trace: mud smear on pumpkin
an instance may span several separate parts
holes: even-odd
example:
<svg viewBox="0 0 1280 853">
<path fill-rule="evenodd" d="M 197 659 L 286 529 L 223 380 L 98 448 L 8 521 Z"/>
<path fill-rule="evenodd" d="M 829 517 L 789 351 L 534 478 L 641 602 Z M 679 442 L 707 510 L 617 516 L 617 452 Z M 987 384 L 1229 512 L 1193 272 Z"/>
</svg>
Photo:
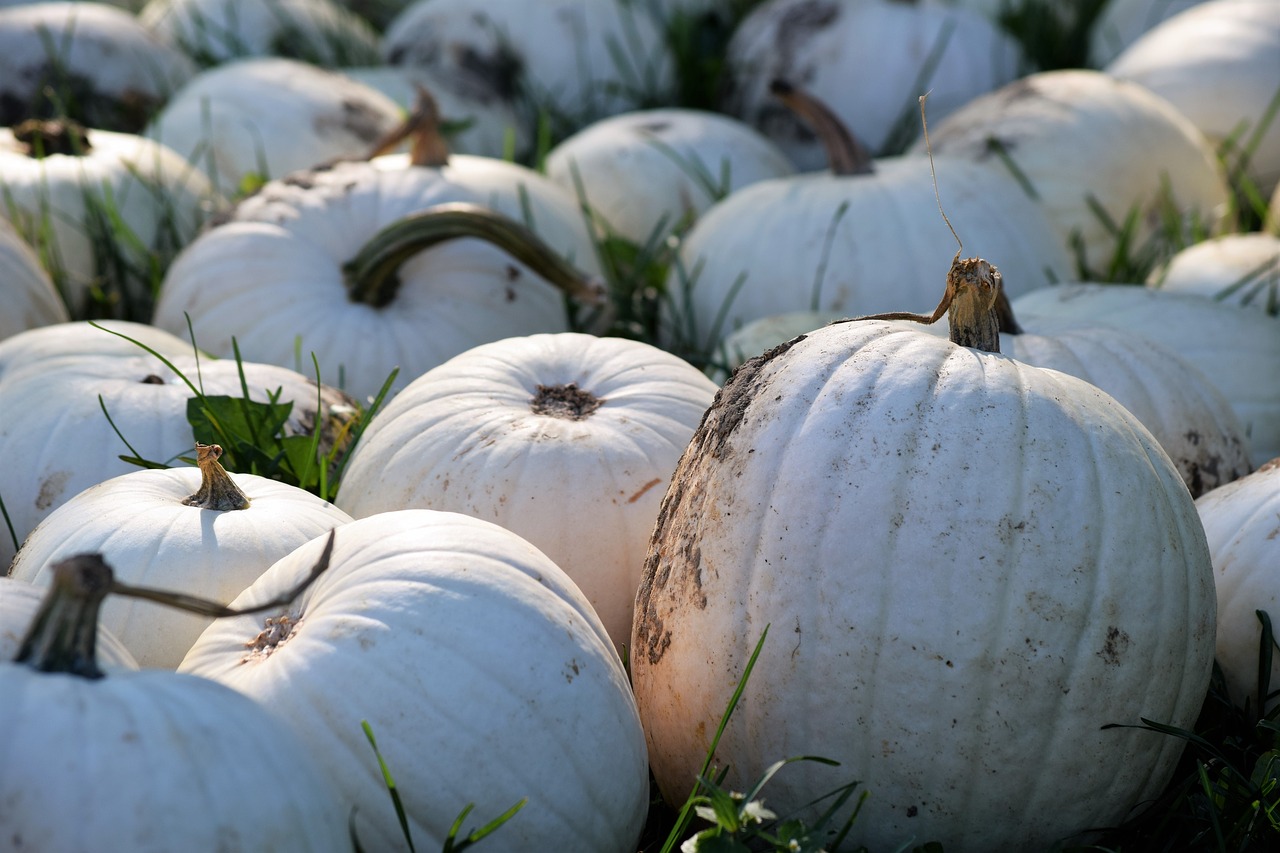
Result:
<svg viewBox="0 0 1280 853">
<path fill-rule="evenodd" d="M 341 104 L 341 115 L 319 115 L 313 122 L 313 126 L 322 137 L 335 130 L 344 132 L 370 145 L 382 138 L 390 128 L 387 116 L 367 104 L 350 99 L 344 99 Z"/>
<path fill-rule="evenodd" d="M 765 380 L 761 376 L 764 366 L 807 337 L 803 334 L 743 363 L 720 390 L 702 420 L 679 463 L 661 504 L 637 594 L 634 654 L 644 654 L 651 665 L 659 663 L 671 642 L 671 631 L 665 627 L 664 613 L 688 603 L 705 610 L 708 601 L 702 583 L 701 529 L 704 522 L 703 504 L 708 498 L 706 469 L 726 463 L 732 454 L 727 441 L 747 417 L 747 411 Z"/>
</svg>

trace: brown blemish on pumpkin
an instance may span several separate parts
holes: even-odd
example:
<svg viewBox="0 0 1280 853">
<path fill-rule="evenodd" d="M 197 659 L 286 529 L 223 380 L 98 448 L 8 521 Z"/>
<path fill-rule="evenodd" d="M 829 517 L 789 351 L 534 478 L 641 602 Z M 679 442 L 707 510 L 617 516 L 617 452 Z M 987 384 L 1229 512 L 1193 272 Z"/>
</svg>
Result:
<svg viewBox="0 0 1280 853">
<path fill-rule="evenodd" d="M 681 458 L 660 506 L 641 578 L 636 600 L 635 641 L 632 657 L 656 666 L 671 643 L 671 631 L 665 625 L 665 614 L 689 605 L 705 610 L 708 598 L 703 590 L 700 528 L 706 513 L 714 512 L 714 506 L 706 508 L 708 471 L 730 457 L 729 438 L 747 417 L 747 410 L 768 378 L 762 375 L 764 366 L 806 338 L 803 334 L 743 363 L 717 393 Z"/>
<path fill-rule="evenodd" d="M 1098 656 L 1106 663 L 1110 665 L 1119 665 L 1121 661 L 1121 656 L 1127 649 L 1131 641 L 1129 635 L 1117 627 L 1112 626 L 1107 629 L 1106 639 L 1102 650 L 1098 652 Z"/>
<path fill-rule="evenodd" d="M 163 378 L 155 374 L 149 374 L 139 381 L 142 384 L 162 385 L 166 384 Z"/>
<path fill-rule="evenodd" d="M 558 385 L 537 385 L 537 392 L 530 402 L 530 408 L 536 414 L 570 420 L 583 420 L 589 417 L 605 403 L 607 399 L 598 397 L 578 387 L 576 382 Z"/>
<path fill-rule="evenodd" d="M 314 118 L 313 125 L 319 135 L 326 136 L 337 130 L 344 131 L 361 141 L 370 144 L 382 138 L 388 129 L 389 120 L 385 115 L 368 104 L 351 99 L 344 99 L 341 104 L 341 113 L 337 115 L 321 115 Z"/>
<path fill-rule="evenodd" d="M 637 491 L 628 498 L 626 502 L 629 504 L 633 504 L 653 488 L 662 482 L 661 478 L 654 478 L 645 484 Z"/>
<path fill-rule="evenodd" d="M 72 471 L 57 471 L 50 474 L 42 480 L 35 502 L 36 509 L 43 510 L 50 508 L 62 494 L 72 475 Z"/>
</svg>

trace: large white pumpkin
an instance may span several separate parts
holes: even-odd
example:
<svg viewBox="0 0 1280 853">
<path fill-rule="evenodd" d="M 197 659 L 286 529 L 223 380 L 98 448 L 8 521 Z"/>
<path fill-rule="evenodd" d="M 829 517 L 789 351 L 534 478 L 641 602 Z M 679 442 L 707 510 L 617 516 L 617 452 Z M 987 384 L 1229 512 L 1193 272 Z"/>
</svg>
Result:
<svg viewBox="0 0 1280 853">
<path fill-rule="evenodd" d="M 355 520 L 337 531 L 330 568 L 289 607 L 273 612 L 218 621 L 199 638 L 180 670 L 215 679 L 256 699 L 298 731 L 355 808 L 354 826 L 365 850 L 405 850 L 398 821 L 360 723 L 368 721 L 395 778 L 417 849 L 439 849 L 457 814 L 470 803 L 477 823 L 496 817 L 524 797 L 527 805 L 493 836 L 499 849 L 633 853 L 648 807 L 648 776 L 643 735 L 626 675 L 599 620 L 575 585 L 541 551 L 498 525 L 454 513 L 408 510 Z M 304 576 L 325 543 L 316 539 L 275 564 L 234 603 L 241 607 L 272 598 Z"/>
<path fill-rule="evenodd" d="M 511 171 L 530 171 L 491 159 L 459 156 L 442 168 L 409 167 L 400 159 L 342 163 L 272 183 L 238 205 L 229 222 L 207 231 L 189 245 L 169 270 L 157 301 L 154 324 L 179 335 L 187 328 L 188 315 L 199 345 L 217 354 L 231 354 L 234 340 L 247 359 L 291 367 L 315 353 L 323 379 L 363 400 L 377 393 L 393 368 L 401 369 L 392 391 L 398 391 L 426 370 L 475 345 L 515 335 L 569 330 L 564 294 L 544 277 L 547 268 L 476 238 L 452 239 L 414 252 L 383 238 L 388 227 L 427 228 L 421 214 L 455 203 L 506 208 L 519 217 L 520 180 L 546 187 L 551 193 L 527 192 L 533 225 L 544 242 L 544 255 L 563 264 L 564 255 L 597 270 L 590 238 L 572 201 L 540 174 L 513 180 Z M 377 261 L 353 271 L 352 262 L 368 255 Z M 454 178 L 454 170 L 476 172 L 466 179 Z M 432 231 L 437 239 L 466 232 Z"/>
<path fill-rule="evenodd" d="M 146 135 L 165 144 L 202 168 L 222 193 L 233 198 L 262 180 L 282 177 L 291 172 L 312 167 L 339 157 L 361 156 L 401 120 L 397 103 L 376 89 L 337 72 L 286 58 L 243 59 L 205 70 L 178 91 L 147 128 Z"/>
<path fill-rule="evenodd" d="M 1280 335 L 1275 319 L 1251 308 L 1219 302 L 1193 294 L 1178 293 L 1142 287 L 1068 282 L 1058 286 L 1036 289 L 1011 300 L 1015 313 L 1031 329 L 1041 323 L 1099 324 L 1119 327 L 1142 339 L 1152 339 L 1196 366 L 1222 393 L 1244 427 L 1250 443 L 1252 464 L 1258 466 L 1280 454 L 1280 370 Z"/>
<path fill-rule="evenodd" d="M 73 316 L 110 316 L 142 321 L 150 314 L 154 270 L 164 266 L 201 226 L 215 195 L 208 178 L 181 155 L 163 144 L 133 134 L 81 128 L 65 122 L 27 123 L 15 128 L 0 128 L 0 215 L 7 217 L 28 242 L 37 247 Z"/>
<path fill-rule="evenodd" d="M 65 563 L 15 659 L 0 662 L 0 814 L 5 850 L 72 851 L 272 850 L 349 851 L 348 809 L 297 734 L 251 700 L 209 680 L 163 671 L 100 670 L 93 647 L 99 606 L 111 583 L 110 569 L 98 555 L 82 555 Z"/>
<path fill-rule="evenodd" d="M 1231 700 L 1238 705 L 1247 704 L 1257 712 L 1275 706 L 1257 695 L 1261 625 L 1255 611 L 1266 611 L 1274 625 L 1280 625 L 1280 458 L 1261 466 L 1255 473 L 1203 495 L 1196 502 L 1212 556 L 1219 612 L 1216 656 L 1223 673 Z M 1274 660 L 1270 672 L 1270 690 L 1280 689 L 1280 660 Z"/>
<path fill-rule="evenodd" d="M 684 448 L 715 393 L 716 386 L 691 365 L 655 347 L 636 341 L 563 332 L 508 339 L 472 348 L 422 375 L 402 391 L 371 423 L 348 462 L 337 503 L 355 517 L 411 507 L 455 511 L 490 520 L 524 537 L 554 560 L 586 594 L 618 647 L 629 643 L 635 594 L 647 544 L 667 482 Z"/>
<path fill-rule="evenodd" d="M 1280 5 L 1272 0 L 1211 0 L 1170 17 L 1137 39 L 1104 68 L 1107 74 L 1140 84 L 1169 102 L 1217 146 L 1223 148 L 1226 161 L 1247 176 L 1262 197 L 1268 197 L 1280 182 L 1280 123 L 1276 117 L 1280 107 Z"/>
<path fill-rule="evenodd" d="M 683 802 L 745 664 L 766 626 L 771 632 L 713 759 L 734 789 L 745 790 L 776 760 L 814 754 L 841 762 L 838 768 L 806 763 L 787 767 L 770 781 L 765 802 L 780 815 L 807 808 L 814 799 L 856 779 L 869 793 L 848 840 L 879 850 L 936 839 L 949 851 L 1031 850 L 1120 820 L 1163 788 L 1183 748 L 1179 739 L 1106 724 L 1137 724 L 1142 717 L 1189 728 L 1197 717 L 1212 670 L 1215 606 L 1209 555 L 1192 500 L 1167 456 L 1134 417 L 1104 393 L 1081 380 L 891 323 L 869 320 L 824 327 L 748 362 L 725 385 L 687 450 L 662 506 L 642 580 L 630 661 L 655 777 L 668 801 Z M 981 334 L 974 341 L 995 337 L 995 316 L 983 313 Z"/>
<path fill-rule="evenodd" d="M 0 314 L 0 341 L 31 329 L 69 321 L 70 317 L 60 295 L 32 247 L 21 237 L 7 220 L 0 219 L 0 296 L 6 308 Z"/>
<path fill-rule="evenodd" d="M 1165 225 L 1168 211 L 1211 232 L 1222 226 L 1229 212 L 1227 179 L 1213 148 L 1202 132 L 1173 106 L 1141 85 L 1116 79 L 1100 72 L 1076 69 L 1033 73 L 972 101 L 930 126 L 930 137 L 934 154 L 990 163 L 1016 174 L 1040 201 L 1059 234 L 1061 245 L 1077 254 L 1083 270 L 1105 271 L 1122 245 L 1117 233 L 1131 216 L 1137 216 L 1126 246 L 1132 254 L 1143 250 Z M 926 147 L 918 140 L 912 150 L 922 155 Z"/>
<path fill-rule="evenodd" d="M 138 470 L 101 482 L 72 497 L 46 518 L 27 537 L 8 568 L 10 576 L 44 586 L 50 582 L 55 563 L 79 553 L 100 553 L 112 566 L 117 577 L 126 583 L 170 590 L 222 602 L 232 600 L 273 563 L 306 542 L 352 519 L 336 506 L 296 486 L 250 474 L 226 472 L 217 460 L 222 448 L 201 445 L 198 467 Z M 174 669 L 212 619 L 141 600 L 116 598 L 105 603 L 100 622 L 127 647 L 141 666 Z"/>
<path fill-rule="evenodd" d="M 1261 232 L 1227 234 L 1191 245 L 1174 254 L 1167 263 L 1154 270 L 1146 281 L 1147 286 L 1171 292 L 1194 293 L 1232 304 L 1245 305 L 1272 316 L 1280 316 L 1280 236 Z"/>
<path fill-rule="evenodd" d="M 779 78 L 801 85 L 828 104 L 874 153 L 898 154 L 920 133 L 917 99 L 928 91 L 931 115 L 938 118 L 1017 77 L 1021 54 L 1017 42 L 978 12 L 937 3 L 906 3 L 884 0 L 773 0 L 757 5 L 737 27 L 727 50 L 724 111 L 749 123 L 780 146 L 803 171 L 819 170 L 826 165 L 822 145 L 809 128 L 769 95 L 770 82 Z"/>
</svg>

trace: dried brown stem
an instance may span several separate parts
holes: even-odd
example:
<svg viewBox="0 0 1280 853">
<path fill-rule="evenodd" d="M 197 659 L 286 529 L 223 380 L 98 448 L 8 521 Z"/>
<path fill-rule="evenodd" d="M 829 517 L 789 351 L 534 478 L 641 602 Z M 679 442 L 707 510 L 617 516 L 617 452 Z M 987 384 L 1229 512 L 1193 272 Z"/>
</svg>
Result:
<svg viewBox="0 0 1280 853">
<path fill-rule="evenodd" d="M 785 80 L 776 79 L 770 83 L 770 92 L 802 120 L 809 125 L 822 143 L 827 154 L 829 166 L 834 174 L 844 176 L 874 173 L 873 156 L 867 148 L 861 144 L 835 113 L 825 104 L 813 96 L 795 87 Z"/>
<path fill-rule="evenodd" d="M 207 445 L 197 443 L 197 461 L 202 477 L 201 486 L 197 492 L 183 500 L 183 504 L 201 509 L 217 511 L 230 511 L 247 509 L 250 504 L 250 500 L 221 465 L 218 460 L 224 451 L 219 444 Z"/>
</svg>

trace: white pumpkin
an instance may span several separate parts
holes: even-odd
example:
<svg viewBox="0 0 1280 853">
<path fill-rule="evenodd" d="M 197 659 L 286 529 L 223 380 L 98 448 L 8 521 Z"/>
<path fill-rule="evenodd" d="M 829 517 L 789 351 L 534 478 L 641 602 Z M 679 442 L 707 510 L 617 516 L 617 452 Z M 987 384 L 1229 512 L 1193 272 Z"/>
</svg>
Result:
<svg viewBox="0 0 1280 853">
<path fill-rule="evenodd" d="M 6 308 L 0 315 L 0 341 L 30 329 L 69 321 L 70 317 L 59 294 L 32 247 L 21 237 L 7 220 L 0 218 L 0 297 Z"/>
<path fill-rule="evenodd" d="M 97 611 L 111 583 L 110 569 L 98 555 L 83 555 L 67 563 L 31 628 L 16 661 L 0 661 L 0 722 L 5 760 L 0 763 L 0 819 L 7 849 L 53 851 L 127 850 L 146 851 L 240 849 L 349 851 L 348 810 L 315 758 L 291 730 L 250 699 L 209 680 L 163 671 L 100 671 L 93 650 Z"/>
<path fill-rule="evenodd" d="M 120 320 L 68 321 L 30 329 L 0 341 L 0 382 L 10 374 L 33 365 L 40 370 L 47 370 L 66 360 L 117 356 L 136 357 L 141 353 L 136 341 L 165 356 L 186 356 L 194 353 L 191 343 L 147 324 Z"/>
<path fill-rule="evenodd" d="M 368 64 L 377 60 L 379 39 L 370 24 L 332 0 L 259 0 L 252 2 L 237 0 L 149 0 L 138 13 L 139 22 L 159 38 L 180 45 L 203 65 L 213 65 L 248 56 L 276 55 L 293 58 L 320 66 L 342 66 Z"/>
<path fill-rule="evenodd" d="M 1280 5 L 1272 0 L 1214 0 L 1197 5 L 1169 18 L 1142 35 L 1106 66 L 1105 72 L 1117 78 L 1138 83 L 1169 102 L 1192 122 L 1215 146 L 1223 148 L 1226 161 L 1244 173 L 1264 199 L 1280 184 L 1280 123 L 1275 116 L 1280 107 Z"/>
<path fill-rule="evenodd" d="M 17 128 L 0 128 L 0 211 L 40 253 L 73 316 L 112 316 L 141 321 L 150 313 L 152 277 L 196 233 L 215 194 L 206 175 L 170 148 L 138 135 L 79 128 L 66 122 L 27 123 Z"/>
<path fill-rule="evenodd" d="M 1189 224 L 1194 220 L 1209 232 L 1222 228 L 1229 211 L 1227 180 L 1213 147 L 1194 124 L 1163 99 L 1139 85 L 1086 69 L 1034 73 L 978 98 L 930 126 L 930 137 L 934 154 L 990 163 L 1013 172 L 1038 198 L 1058 232 L 1061 245 L 1077 254 L 1082 274 L 1101 276 L 1121 247 L 1116 233 L 1131 215 L 1137 217 L 1126 246 L 1131 252 L 1143 250 L 1163 226 L 1168 207 Z M 912 151 L 922 155 L 926 147 L 918 141 Z"/>
<path fill-rule="evenodd" d="M 544 110 L 562 136 L 599 118 L 667 100 L 673 81 L 673 60 L 659 24 L 641 4 L 618 0 L 417 0 L 391 22 L 382 39 L 382 56 L 386 64 L 424 66 L 450 82 L 455 91 L 485 100 L 505 101 L 520 110 L 521 121 L 532 124 Z"/>
<path fill-rule="evenodd" d="M 376 89 L 336 72 L 287 58 L 261 58 L 236 61 L 203 71 L 177 92 L 147 128 L 146 136 L 159 140 L 200 166 L 223 194 L 233 197 L 263 180 L 278 177 L 341 157 L 363 155 L 373 144 L 400 123 L 400 109 L 396 102 Z"/>
<path fill-rule="evenodd" d="M 671 346 L 713 352 L 722 337 L 758 318 L 805 310 L 850 316 L 907 308 L 923 310 L 936 301 L 937 269 L 945 269 L 954 252 L 954 238 L 940 215 L 928 161 L 911 155 L 875 159 L 873 174 L 809 174 L 757 182 L 713 205 L 695 224 L 679 248 L 679 258 L 666 282 L 670 298 L 665 333 Z M 1070 276 L 1071 261 L 1041 209 L 1012 178 L 992 166 L 939 156 L 935 165 L 948 218 L 964 239 L 990 257 L 998 257 L 1012 295 Z"/>
<path fill-rule="evenodd" d="M 1245 305 L 1273 316 L 1280 316 L 1280 236 L 1258 232 L 1228 234 L 1194 244 L 1173 255 L 1165 265 L 1153 271 L 1146 282 L 1147 286 L 1172 292 L 1200 294 L 1233 304 Z"/>
<path fill-rule="evenodd" d="M 775 760 L 798 755 L 823 755 L 841 765 L 796 764 L 769 780 L 765 802 L 778 814 L 814 815 L 815 799 L 855 779 L 870 792 L 846 840 L 885 850 L 934 839 L 951 851 L 1031 850 L 1119 820 L 1163 789 L 1182 751 L 1182 741 L 1155 733 L 1103 726 L 1149 719 L 1189 728 L 1200 710 L 1212 667 L 1215 607 L 1208 552 L 1192 500 L 1167 455 L 1130 413 L 1093 385 L 991 352 L 998 321 L 980 302 L 992 291 L 992 267 L 972 258 L 956 292 L 973 291 L 972 302 L 952 302 L 951 333 L 981 346 L 958 346 L 934 335 L 871 319 L 824 327 L 745 364 L 722 389 L 673 476 L 651 544 L 637 605 L 630 669 L 658 783 L 669 803 L 684 801 L 744 666 L 767 625 L 770 634 L 712 761 L 733 789 L 746 790 Z M 975 319 L 958 325 L 957 310 Z"/>
<path fill-rule="evenodd" d="M 500 236 L 515 233 L 496 219 L 486 201 L 517 208 L 520 186 L 508 173 L 521 167 L 483 158 L 483 182 L 452 180 L 452 170 L 466 168 L 461 156 L 442 169 L 348 162 L 295 179 L 270 183 L 235 209 L 229 222 L 202 234 L 173 263 L 160 290 L 153 323 L 178 335 L 190 319 L 199 345 L 215 353 L 231 353 L 233 337 L 246 359 L 289 366 L 314 352 L 324 379 L 363 400 L 377 393 L 393 369 L 400 369 L 393 392 L 446 359 L 480 343 L 523 334 L 569 330 L 564 293 L 547 281 L 555 270 L 568 274 L 557 252 L 572 256 L 575 262 L 595 263 L 590 241 L 578 212 L 553 184 L 547 204 L 542 193 L 528 192 L 535 227 L 545 240 L 538 262 L 475 239 L 445 239 L 476 234 L 456 226 L 440 227 L 425 212 L 450 213 L 450 203 L 469 203 L 473 220 L 486 210 Z M 386 238 L 385 228 L 420 236 L 416 252 Z"/>
<path fill-rule="evenodd" d="M 1251 449 L 1251 462 L 1255 467 L 1280 454 L 1280 372 L 1274 369 L 1280 362 L 1280 339 L 1274 319 L 1252 309 L 1213 301 L 1196 295 L 1168 292 L 1142 287 L 1069 282 L 1058 286 L 1033 290 L 1011 300 L 1014 312 L 1029 329 L 1041 323 L 1099 324 L 1119 327 L 1141 339 L 1150 339 L 1183 357 L 1218 387 L 1244 427 Z"/>
<path fill-rule="evenodd" d="M 7 664 L 16 656 L 47 591 L 29 582 L 0 575 L 0 663 Z M 122 644 L 106 629 L 99 624 L 96 645 L 99 660 L 105 670 L 138 670 L 138 663 Z"/>
<path fill-rule="evenodd" d="M 632 853 L 648 809 L 648 777 L 644 739 L 627 678 L 603 627 L 582 594 L 547 557 L 521 538 L 489 522 L 451 513 L 408 509 L 352 521 L 336 533 L 330 568 L 288 608 L 255 616 L 219 620 L 199 638 L 180 669 L 234 687 L 291 724 L 355 807 L 354 827 L 365 850 L 405 850 L 399 824 L 360 724 L 367 719 L 395 778 L 417 849 L 438 849 L 458 813 L 470 803 L 479 822 L 497 816 L 525 797 L 526 806 L 493 836 L 501 849 Z M 324 543 L 316 539 L 275 564 L 235 602 L 237 607 L 267 600 L 305 575 Z"/>
<path fill-rule="evenodd" d="M 675 108 L 630 111 L 599 120 L 550 149 L 545 160 L 546 175 L 573 194 L 613 233 L 643 247 L 659 240 L 678 227 L 684 227 L 716 201 L 738 189 L 763 179 L 790 176 L 796 169 L 778 147 L 745 123 L 712 112 Z"/>
<path fill-rule="evenodd" d="M 1269 711 L 1275 704 L 1257 695 L 1261 625 L 1255 611 L 1266 611 L 1274 624 L 1280 621 L 1280 501 L 1280 460 L 1272 460 L 1250 475 L 1201 496 L 1196 502 L 1213 560 L 1219 614 L 1216 655 L 1226 682 L 1229 697 L 1238 705 L 1247 704 L 1256 711 Z M 1280 687 L 1280 660 L 1274 660 L 1270 670 L 1271 691 Z"/>
<path fill-rule="evenodd" d="M 1090 67 L 1103 68 L 1139 37 L 1168 18 L 1205 1 L 1201 0 L 1107 0 L 1101 7 L 1089 31 L 1089 48 L 1088 52 Z"/>
<path fill-rule="evenodd" d="M 196 73 L 196 65 L 182 50 L 148 32 L 132 13 L 101 3 L 64 2 L 36 2 L 0 9 L 0 124 L 11 127 L 31 118 L 67 115 L 96 129 L 138 133 L 170 95 Z"/>
<path fill-rule="evenodd" d="M 0 385 L 0 456 L 6 460 L 0 468 L 0 491 L 16 541 L 0 527 L 0 565 L 7 565 L 23 539 L 49 514 L 75 495 L 104 480 L 137 470 L 135 465 L 121 458 L 136 455 L 155 462 L 173 464 L 193 447 L 193 429 L 187 418 L 188 401 L 196 395 L 180 376 L 152 355 L 139 356 L 60 358 L 50 367 L 35 363 L 8 371 Z M 194 384 L 198 375 L 205 394 L 242 397 L 241 367 L 250 398 L 262 402 L 278 392 L 280 401 L 293 403 L 285 434 L 311 434 L 313 424 L 319 422 L 323 440 L 339 422 L 351 419 L 350 400 L 330 388 L 318 389 L 314 382 L 293 371 L 271 365 L 204 358 L 197 363 L 192 356 L 173 356 L 168 361 Z M 323 397 L 322 413 L 317 417 L 316 406 Z"/>
<path fill-rule="evenodd" d="M 515 109 L 508 103 L 487 101 L 450 88 L 438 72 L 420 66 L 391 66 L 379 64 L 341 69 L 343 74 L 388 96 L 407 112 L 413 110 L 417 101 L 420 86 L 428 89 L 439 104 L 450 145 L 460 153 L 492 157 L 507 157 L 510 150 L 525 151 L 530 143 L 529 129 L 518 119 Z"/>
<path fill-rule="evenodd" d="M 629 643 L 635 594 L 649 536 L 671 472 L 717 388 L 693 366 L 653 346 L 636 341 L 563 332 L 514 338 L 474 347 L 425 373 L 402 391 L 368 426 L 346 466 L 338 504 L 357 518 L 408 507 L 456 511 L 495 522 L 541 548 L 583 590 L 619 648 Z"/>
<path fill-rule="evenodd" d="M 780 78 L 799 84 L 827 103 L 846 125 L 854 129 L 872 152 L 897 155 L 920 133 L 917 99 L 928 91 L 930 116 L 938 119 L 980 95 L 1016 79 L 1022 54 L 1015 40 L 979 13 L 938 3 L 904 3 L 887 0 L 771 0 L 756 6 L 736 28 L 726 55 L 728 90 L 722 105 L 726 112 L 749 123 L 781 147 L 801 170 L 821 170 L 826 164 L 822 144 L 810 128 L 770 96 L 770 82 Z"/>
<path fill-rule="evenodd" d="M 216 601 L 231 601 L 272 564 L 304 543 L 352 519 L 334 505 L 296 486 L 249 474 L 225 472 L 218 461 L 220 446 L 198 445 L 198 468 L 144 469 L 108 479 L 72 497 L 41 522 L 24 541 L 8 569 L 11 577 L 47 586 L 55 563 L 79 553 L 101 553 L 124 583 L 172 590 Z M 117 598 L 105 603 L 100 622 L 124 644 L 143 667 L 175 669 L 200 634 L 214 620 L 145 601 Z"/>
</svg>

